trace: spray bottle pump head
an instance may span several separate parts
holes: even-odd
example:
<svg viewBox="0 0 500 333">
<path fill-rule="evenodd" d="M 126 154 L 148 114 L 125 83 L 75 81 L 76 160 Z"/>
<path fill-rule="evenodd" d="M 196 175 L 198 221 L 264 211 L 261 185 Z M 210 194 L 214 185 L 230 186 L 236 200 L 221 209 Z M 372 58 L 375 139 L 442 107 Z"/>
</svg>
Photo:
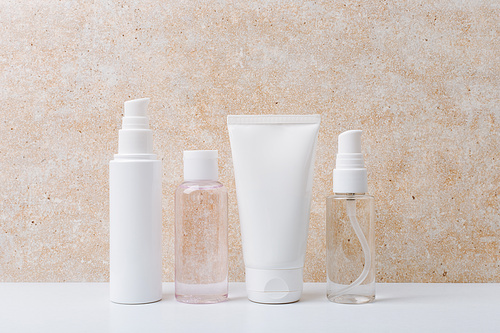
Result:
<svg viewBox="0 0 500 333">
<path fill-rule="evenodd" d="M 119 132 L 119 144 L 118 155 L 149 155 L 153 154 L 152 132 L 149 127 L 149 119 L 147 115 L 147 110 L 150 99 L 148 98 L 143 98 L 127 101 L 124 104 L 124 116 L 122 120 L 122 128 Z"/>
<path fill-rule="evenodd" d="M 338 138 L 338 152 L 336 162 L 336 167 L 333 173 L 333 193 L 367 193 L 367 171 L 364 165 L 364 160 L 361 151 L 361 130 L 350 130 L 340 134 Z"/>
<path fill-rule="evenodd" d="M 148 98 L 137 99 L 124 102 L 124 116 L 122 120 L 122 129 L 149 129 L 149 119 L 147 115 L 147 109 L 150 99 Z"/>
</svg>

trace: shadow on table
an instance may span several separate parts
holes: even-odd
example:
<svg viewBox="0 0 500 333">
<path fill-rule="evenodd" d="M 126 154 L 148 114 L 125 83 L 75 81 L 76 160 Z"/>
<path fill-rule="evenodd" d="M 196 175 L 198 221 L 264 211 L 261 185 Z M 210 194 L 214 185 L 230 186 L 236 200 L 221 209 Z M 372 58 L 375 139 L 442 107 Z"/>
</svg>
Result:
<svg viewBox="0 0 500 333">
<path fill-rule="evenodd" d="M 435 298 L 434 296 L 430 295 L 409 295 L 389 296 L 385 296 L 381 295 L 383 296 L 376 296 L 375 301 L 372 303 L 381 303 L 385 304 L 396 303 L 402 304 L 402 302 L 406 303 L 407 304 L 414 302 L 419 302 L 427 300 L 425 299 L 430 299 Z"/>
</svg>

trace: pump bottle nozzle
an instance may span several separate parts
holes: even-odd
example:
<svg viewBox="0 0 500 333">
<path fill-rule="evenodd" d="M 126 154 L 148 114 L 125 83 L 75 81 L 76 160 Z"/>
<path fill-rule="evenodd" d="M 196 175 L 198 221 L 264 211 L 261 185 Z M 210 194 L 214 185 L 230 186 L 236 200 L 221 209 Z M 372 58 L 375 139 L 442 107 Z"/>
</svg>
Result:
<svg viewBox="0 0 500 333">
<path fill-rule="evenodd" d="M 140 99 L 131 100 L 124 103 L 124 116 L 122 122 L 122 128 L 119 132 L 119 144 L 118 155 L 136 155 L 153 154 L 152 137 L 152 132 L 149 127 L 149 119 L 147 115 L 147 109 L 150 99 L 148 98 L 142 98 Z"/>
<path fill-rule="evenodd" d="M 361 154 L 361 138 L 362 130 L 350 130 L 340 134 L 338 138 L 338 154 L 343 154 L 350 153 Z"/>
<path fill-rule="evenodd" d="M 338 138 L 338 152 L 336 162 L 336 167 L 333 174 L 333 192 L 338 193 L 367 193 L 367 172 L 364 164 L 364 160 L 361 151 L 361 130 L 350 130 L 340 134 Z"/>
</svg>

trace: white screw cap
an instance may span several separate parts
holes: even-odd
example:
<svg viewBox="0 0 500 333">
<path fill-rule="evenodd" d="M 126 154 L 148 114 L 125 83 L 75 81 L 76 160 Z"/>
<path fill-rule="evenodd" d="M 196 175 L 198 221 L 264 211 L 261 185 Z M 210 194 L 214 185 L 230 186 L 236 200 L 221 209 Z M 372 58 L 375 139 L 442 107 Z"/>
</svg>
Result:
<svg viewBox="0 0 500 333">
<path fill-rule="evenodd" d="M 214 181 L 218 180 L 218 150 L 192 150 L 190 151 L 184 151 L 183 155 L 184 165 L 184 181 L 210 180 Z"/>
</svg>

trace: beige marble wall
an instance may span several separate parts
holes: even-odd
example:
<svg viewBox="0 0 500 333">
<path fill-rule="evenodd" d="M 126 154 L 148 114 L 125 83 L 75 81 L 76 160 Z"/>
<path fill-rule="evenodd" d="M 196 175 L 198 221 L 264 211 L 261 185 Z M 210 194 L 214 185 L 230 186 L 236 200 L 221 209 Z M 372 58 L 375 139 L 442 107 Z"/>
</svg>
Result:
<svg viewBox="0 0 500 333">
<path fill-rule="evenodd" d="M 242 281 L 244 277 L 234 179 L 225 120 L 227 114 L 322 114 L 322 121 L 317 158 L 305 277 L 306 281 L 325 281 L 325 196 L 331 192 L 331 178 L 338 134 L 346 129 L 363 128 L 366 163 L 369 168 L 369 187 L 377 202 L 377 280 L 381 282 L 500 282 L 499 152 L 500 8 L 497 1 L 427 1 L 423 0 L 287 1 L 72 1 L 0 1 L 0 100 L 1 120 L 0 141 L 0 281 L 106 281 L 108 277 L 108 162 L 116 151 L 122 103 L 131 98 L 150 97 L 156 151 L 163 162 L 164 281 L 173 280 L 173 191 L 181 181 L 183 149 L 219 149 L 221 178 L 230 190 L 230 280 Z"/>
</svg>

